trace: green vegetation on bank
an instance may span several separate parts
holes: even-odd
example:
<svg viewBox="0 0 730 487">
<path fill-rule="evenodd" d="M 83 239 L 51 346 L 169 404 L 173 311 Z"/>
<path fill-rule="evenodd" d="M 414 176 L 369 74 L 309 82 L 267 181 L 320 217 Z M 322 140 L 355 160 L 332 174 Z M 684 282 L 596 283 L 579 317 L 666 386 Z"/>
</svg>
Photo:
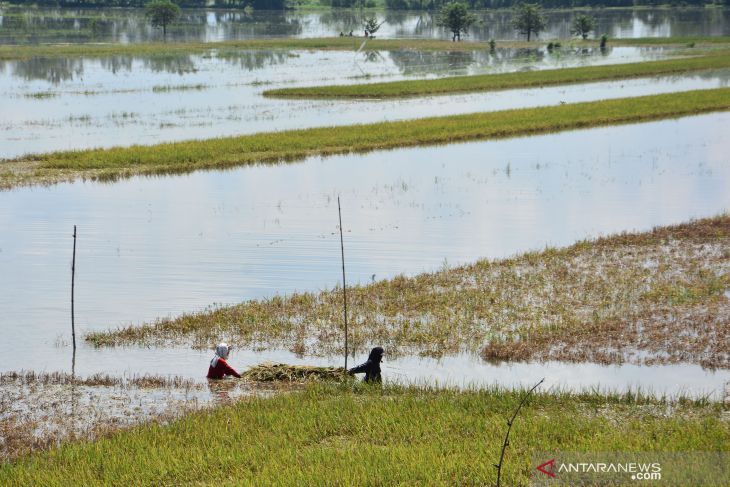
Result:
<svg viewBox="0 0 730 487">
<path fill-rule="evenodd" d="M 636 234 L 625 234 L 576 244 L 562 249 L 549 249 L 494 261 L 484 261 L 407 278 L 402 276 L 368 285 L 353 286 L 348 289 L 350 342 L 366 349 L 369 343 L 384 346 L 390 355 L 440 356 L 471 352 L 491 361 L 555 360 L 577 362 L 649 364 L 687 362 L 713 368 L 730 368 L 730 300 L 723 294 L 730 286 L 730 216 L 722 216 Z M 173 344 L 208 349 L 221 335 L 238 348 L 250 347 L 284 349 L 311 355 L 340 355 L 344 349 L 341 293 L 335 289 L 250 301 L 146 324 L 87 334 L 86 340 L 97 346 L 122 345 L 162 346 Z"/>
<path fill-rule="evenodd" d="M 284 393 L 267 398 L 251 397 L 228 406 L 193 413 L 168 425 L 142 425 L 90 442 L 68 442 L 51 451 L 32 454 L 0 467 L 0 484 L 8 486 L 47 485 L 222 485 L 228 483 L 245 485 L 493 485 L 507 419 L 518 403 L 522 392 L 493 389 L 459 392 L 455 390 L 389 386 L 379 387 L 321 384 L 309 386 L 300 392 Z M 502 477 L 503 485 L 526 485 L 535 467 L 531 454 L 542 451 L 623 451 L 627 452 L 660 451 L 727 451 L 730 446 L 730 424 L 722 418 L 727 406 L 703 401 L 651 399 L 637 394 L 536 393 L 521 412 L 512 429 Z M 666 478 L 682 479 L 680 470 L 661 465 Z M 711 465 L 696 468 L 718 468 Z"/>
<path fill-rule="evenodd" d="M 58 152 L 25 156 L 17 159 L 0 161 L 0 189 L 26 184 L 48 184 L 80 178 L 111 179 L 139 174 L 170 174 L 206 169 L 218 169 L 250 164 L 300 160 L 309 156 L 336 154 L 509 137 L 616 124 L 634 123 L 730 109 L 730 88 L 715 89 L 553 106 L 369 124 L 305 129 L 194 141 L 167 143 L 148 146 Z"/>
<path fill-rule="evenodd" d="M 157 42 L 124 44 L 112 43 L 47 44 L 33 45 L 0 45 L 0 60 L 14 60 L 38 57 L 101 57 L 118 55 L 139 56 L 149 56 L 179 54 L 201 54 L 216 50 L 296 49 L 309 50 L 358 50 L 365 40 L 363 37 L 325 37 L 321 38 L 283 38 L 234 40 L 214 42 Z M 466 42 L 455 43 L 447 40 L 431 39 L 369 39 L 366 45 L 369 50 L 398 50 L 403 49 L 457 51 L 489 50 L 489 42 Z M 611 45 L 627 45 L 678 46 L 693 44 L 697 47 L 706 46 L 715 46 L 730 43 L 730 36 L 720 37 L 638 38 L 610 40 Z M 534 42 L 518 41 L 497 41 L 498 48 L 534 48 L 540 45 Z M 598 47 L 598 41 L 569 41 L 585 47 Z M 563 41 L 564 46 L 570 45 L 567 41 Z"/>
<path fill-rule="evenodd" d="M 704 56 L 632 63 L 508 73 L 447 77 L 435 79 L 408 80 L 376 83 L 286 88 L 264 91 L 265 96 L 288 98 L 391 98 L 499 90 L 570 84 L 674 74 L 698 71 L 730 68 L 730 52 Z"/>
<path fill-rule="evenodd" d="M 27 59 L 38 57 L 101 57 L 117 55 L 146 56 L 181 54 L 200 54 L 215 50 L 234 50 L 283 49 L 322 50 L 357 50 L 365 40 L 363 37 L 333 37 L 329 38 L 282 38 L 234 40 L 214 42 L 173 42 L 161 43 L 157 42 L 121 44 L 88 43 L 78 44 L 57 44 L 10 46 L 0 46 L 0 60 Z M 488 44 L 480 42 L 467 42 L 456 44 L 445 40 L 397 39 L 371 39 L 366 42 L 369 49 L 378 50 L 412 49 L 427 50 L 467 50 L 488 49 Z M 505 45 L 520 46 L 525 43 L 506 43 Z"/>
</svg>

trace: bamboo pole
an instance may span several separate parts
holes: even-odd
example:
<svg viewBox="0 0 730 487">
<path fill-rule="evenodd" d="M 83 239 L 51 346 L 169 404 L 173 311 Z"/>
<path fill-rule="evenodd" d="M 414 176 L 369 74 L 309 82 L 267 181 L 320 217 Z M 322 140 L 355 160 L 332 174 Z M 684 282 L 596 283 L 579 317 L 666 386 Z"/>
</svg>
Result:
<svg viewBox="0 0 730 487">
<path fill-rule="evenodd" d="M 346 283 L 345 268 L 344 251 L 343 234 L 340 199 L 338 194 L 338 204 L 339 224 L 341 248 L 342 269 L 343 291 L 344 314 L 345 342 L 345 357 L 344 364 L 345 370 L 347 370 L 348 348 L 348 332 L 347 309 L 347 302 Z"/>
<path fill-rule="evenodd" d="M 76 229 L 76 225 L 74 225 L 73 242 L 72 269 L 71 294 L 71 314 L 72 334 L 72 338 L 74 354 L 74 363 L 75 361 L 76 342 L 75 327 L 74 299 L 75 273 L 75 267 L 76 245 L 77 234 Z"/>
</svg>

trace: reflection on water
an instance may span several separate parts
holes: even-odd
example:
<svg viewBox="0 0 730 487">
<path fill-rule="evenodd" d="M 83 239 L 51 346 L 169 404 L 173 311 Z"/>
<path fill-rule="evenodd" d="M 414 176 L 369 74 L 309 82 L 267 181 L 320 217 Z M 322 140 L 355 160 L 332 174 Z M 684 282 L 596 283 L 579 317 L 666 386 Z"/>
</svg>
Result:
<svg viewBox="0 0 730 487">
<path fill-rule="evenodd" d="M 70 366 L 69 289 L 72 226 L 78 225 L 76 300 L 77 333 L 102 329 L 203 309 L 214 303 L 229 303 L 276 294 L 332 288 L 340 278 L 336 195 L 342 195 L 348 279 L 352 284 L 435 269 L 486 257 L 495 258 L 550 245 L 564 246 L 585 237 L 668 224 L 730 210 L 730 147 L 725 134 L 730 112 L 636 125 L 604 128 L 517 139 L 311 159 L 299 164 L 252 167 L 163 178 L 135 178 L 110 185 L 83 182 L 0 193 L 0 228 L 12 230 L 0 233 L 0 324 L 5 338 L 0 344 L 0 370 L 27 368 L 54 370 Z M 82 344 L 75 367 L 79 374 L 104 371 L 203 374 L 210 354 L 185 350 L 179 359 L 169 361 L 165 350 L 91 349 Z M 661 380 L 679 382 L 689 388 L 721 376 L 686 368 L 688 376 L 673 373 Z M 498 379 L 502 370 L 472 361 L 461 376 Z M 410 378 L 418 367 L 405 358 L 391 365 L 407 369 Z M 596 378 L 611 376 L 611 369 L 596 368 Z M 618 384 L 627 372 L 619 372 L 606 384 Z M 276 359 L 268 351 L 250 359 Z M 449 365 L 443 377 L 457 377 Z"/>
<path fill-rule="evenodd" d="M 312 58 L 326 62 L 333 71 L 324 77 L 321 68 L 303 76 L 311 81 L 350 80 L 359 78 L 358 74 L 364 74 L 366 78 L 381 77 L 469 74 L 512 71 L 520 69 L 544 69 L 665 59 L 672 49 L 653 47 L 579 48 L 568 47 L 550 52 L 545 47 L 497 49 L 493 52 L 485 51 L 433 51 L 407 50 L 379 51 L 366 49 L 359 53 L 336 51 L 324 54 L 310 51 L 258 50 L 222 50 L 203 55 L 190 55 L 175 53 L 146 56 L 130 56 L 118 55 L 92 59 L 84 58 L 34 58 L 10 61 L 0 61 L 0 72 L 26 80 L 45 81 L 54 86 L 66 81 L 83 80 L 85 64 L 92 72 L 101 68 L 113 74 L 133 71 L 139 74 L 146 72 L 176 74 L 180 76 L 207 69 L 212 65 L 218 67 L 238 68 L 243 72 L 265 70 L 264 76 L 274 76 L 282 70 L 266 70 L 273 66 L 289 64 L 294 69 L 313 69 Z M 360 71 L 360 63 L 376 65 L 366 73 Z"/>
<path fill-rule="evenodd" d="M 161 33 L 150 26 L 141 10 L 103 9 L 24 9 L 20 7 L 5 7 L 0 9 L 0 43 L 71 42 L 141 42 L 161 39 Z M 246 12 L 184 9 L 179 22 L 168 30 L 168 39 L 179 41 L 208 41 L 268 37 L 308 37 L 335 36 L 342 32 L 361 33 L 363 14 L 351 10 L 318 12 L 274 11 L 260 11 Z M 605 33 L 614 38 L 707 35 L 730 35 L 730 9 L 679 8 L 675 9 L 659 9 L 594 10 L 590 12 L 597 20 L 596 35 Z M 429 12 L 382 11 L 377 15 L 386 21 L 378 32 L 379 37 L 407 37 L 448 38 L 447 34 L 435 24 L 434 14 Z M 495 39 L 514 39 L 518 37 L 511 25 L 511 13 L 507 11 L 478 11 L 477 15 L 482 22 L 470 31 L 470 38 L 482 40 Z M 566 11 L 548 11 L 545 38 L 570 38 L 571 21 L 576 12 Z"/>
<path fill-rule="evenodd" d="M 595 49 L 568 49 L 551 53 L 539 49 L 486 52 L 429 52 L 409 51 L 375 52 L 244 51 L 215 53 L 208 55 L 167 55 L 137 58 L 117 56 L 98 59 L 38 59 L 0 63 L 0 157 L 12 157 L 31 152 L 151 143 L 330 125 L 341 125 L 505 109 L 719 87 L 728 83 L 730 70 L 654 79 L 639 79 L 569 86 L 433 97 L 415 100 L 355 101 L 265 99 L 261 93 L 266 89 L 288 86 L 355 83 L 440 76 L 446 74 L 474 74 L 628 62 L 667 57 L 668 49 L 617 47 L 603 53 Z"/>
<path fill-rule="evenodd" d="M 84 68 L 84 60 L 80 58 L 33 58 L 12 63 L 0 63 L 3 67 L 3 72 L 5 73 L 6 67 L 12 75 L 25 81 L 44 80 L 51 84 L 56 85 L 62 82 L 77 80 L 83 76 Z"/>
</svg>

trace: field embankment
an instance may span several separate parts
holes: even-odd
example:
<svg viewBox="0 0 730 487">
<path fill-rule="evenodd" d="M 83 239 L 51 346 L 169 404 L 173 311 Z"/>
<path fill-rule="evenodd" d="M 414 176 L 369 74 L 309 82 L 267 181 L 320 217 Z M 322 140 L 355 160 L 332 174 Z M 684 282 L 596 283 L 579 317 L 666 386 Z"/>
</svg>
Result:
<svg viewBox="0 0 730 487">
<path fill-rule="evenodd" d="M 203 140 L 117 148 L 59 152 L 32 155 L 10 160 L 0 160 L 0 189 L 33 184 L 50 184 L 82 178 L 107 180 L 138 175 L 173 174 L 205 169 L 221 169 L 251 164 L 301 160 L 306 157 L 327 155 L 510 137 L 609 125 L 635 123 L 726 110 L 730 109 L 730 88 L 705 90 L 494 112 L 358 125 L 305 129 Z"/>
<path fill-rule="evenodd" d="M 218 485 L 232 481 L 244 485 L 493 485 L 506 420 L 520 399 L 520 391 L 488 390 L 460 392 L 449 390 L 395 387 L 371 388 L 321 384 L 308 387 L 302 392 L 242 400 L 232 405 L 193 413 L 166 426 L 151 424 L 116 433 L 92 442 L 69 442 L 50 452 L 35 454 L 0 467 L 1 485 L 91 485 L 102 484 L 137 485 Z M 530 456 L 536 451 L 729 451 L 730 431 L 725 405 L 700 401 L 651 399 L 634 394 L 618 395 L 552 393 L 537 393 L 515 422 L 503 472 L 502 485 L 526 485 L 534 468 Z M 662 472 L 671 477 L 668 465 Z"/>
<path fill-rule="evenodd" d="M 380 99 L 490 91 L 548 86 L 677 74 L 730 68 L 730 53 L 724 53 L 694 57 L 620 64 L 508 73 L 448 77 L 433 79 L 409 80 L 375 83 L 305 87 L 283 88 L 265 91 L 264 95 L 269 97 L 320 99 L 337 98 L 341 99 L 354 98 L 358 99 L 373 98 Z"/>
<path fill-rule="evenodd" d="M 232 40 L 212 42 L 189 41 L 185 42 L 155 42 L 122 44 L 118 43 L 87 43 L 16 45 L 0 46 L 0 60 L 17 60 L 41 57 L 45 58 L 64 57 L 84 57 L 89 58 L 124 55 L 131 56 L 153 56 L 183 54 L 203 54 L 211 51 L 277 49 L 321 50 L 358 50 L 366 39 L 362 37 L 325 37 L 321 38 L 285 38 Z M 455 43 L 445 39 L 376 39 L 368 39 L 366 46 L 368 50 L 398 50 L 407 49 L 431 51 L 463 51 L 488 50 L 490 47 L 488 42 L 468 41 Z M 609 44 L 617 46 L 684 46 L 691 44 L 697 47 L 716 47 L 720 45 L 730 43 L 730 36 L 719 37 L 684 37 L 619 39 L 611 40 Z M 534 48 L 547 45 L 548 39 L 537 42 L 515 41 L 497 41 L 497 48 Z M 598 47 L 598 41 L 563 40 L 559 40 L 566 46 L 587 47 Z"/>
<path fill-rule="evenodd" d="M 692 363 L 711 368 L 730 368 L 730 215 L 647 231 L 581 242 L 566 248 L 527 253 L 510 259 L 487 261 L 410 277 L 401 277 L 348 289 L 351 342 L 383 345 L 391 355 L 410 354 L 437 356 L 469 350 L 493 361 L 555 360 L 578 362 L 655 364 Z M 343 346 L 341 293 L 336 290 L 306 293 L 249 302 L 148 324 L 89 334 L 85 338 L 96 346 L 186 344 L 205 350 L 222 335 L 239 347 L 286 348 L 309 355 L 341 353 Z"/>
</svg>

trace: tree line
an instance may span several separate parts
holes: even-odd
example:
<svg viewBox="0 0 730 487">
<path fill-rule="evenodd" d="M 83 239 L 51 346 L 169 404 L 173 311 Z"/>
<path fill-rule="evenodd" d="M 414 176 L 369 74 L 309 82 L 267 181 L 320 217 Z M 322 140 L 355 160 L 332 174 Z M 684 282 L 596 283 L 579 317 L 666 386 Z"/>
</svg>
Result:
<svg viewBox="0 0 730 487">
<path fill-rule="evenodd" d="M 15 5 L 22 5 L 46 7 L 91 8 L 113 7 L 128 8 L 143 8 L 150 0 L 9 0 L 8 3 Z M 175 4 L 182 8 L 239 8 L 241 9 L 250 7 L 261 10 L 281 10 L 289 6 L 289 2 L 285 0 L 175 0 Z"/>
<path fill-rule="evenodd" d="M 730 6 L 730 0 L 541 0 L 540 5 L 545 9 L 588 7 L 596 8 L 609 7 L 624 7 L 670 5 L 699 7 L 712 4 Z M 298 0 L 179 0 L 174 3 L 183 8 L 245 8 L 250 7 L 261 10 L 277 10 L 296 7 Z M 9 3 L 16 5 L 30 5 L 54 7 L 82 7 L 86 8 L 103 7 L 116 7 L 143 8 L 149 0 L 9 0 Z M 449 0 L 385 0 L 386 8 L 393 10 L 439 10 L 449 2 Z M 463 0 L 470 9 L 499 9 L 512 8 L 523 0 Z M 375 7 L 375 0 L 320 0 L 321 4 L 326 6 L 350 8 L 355 7 Z"/>
<path fill-rule="evenodd" d="M 542 0 L 538 3 L 545 9 L 568 8 L 577 8 L 588 7 L 593 8 L 622 7 L 626 8 L 642 6 L 650 6 L 667 5 L 703 7 L 707 5 L 721 5 L 730 6 L 730 0 Z M 394 10 L 439 10 L 451 0 L 385 0 L 386 8 Z M 472 9 L 506 9 L 515 7 L 524 0 L 465 0 L 462 2 Z"/>
</svg>

